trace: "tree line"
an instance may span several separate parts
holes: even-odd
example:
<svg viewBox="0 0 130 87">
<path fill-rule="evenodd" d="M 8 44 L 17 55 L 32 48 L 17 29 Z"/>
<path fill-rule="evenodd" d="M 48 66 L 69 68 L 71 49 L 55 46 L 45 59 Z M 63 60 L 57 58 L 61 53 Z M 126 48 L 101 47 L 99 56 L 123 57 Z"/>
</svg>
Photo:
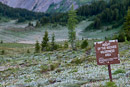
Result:
<svg viewBox="0 0 130 87">
<path fill-rule="evenodd" d="M 128 7 L 129 5 L 130 7 L 130 0 L 111 0 L 107 1 L 103 0 L 98 0 L 100 1 L 93 1 L 91 4 L 87 4 L 78 8 L 76 11 L 78 17 L 77 18 L 78 22 L 79 22 L 89 17 L 92 17 L 93 15 L 93 19 L 91 19 L 95 22 L 94 23 L 90 25 L 87 29 L 93 29 L 91 28 L 98 29 L 103 25 L 106 24 L 108 24 L 112 23 L 114 25 L 111 27 L 115 28 L 121 25 L 122 23 L 123 25 L 124 17 L 126 14 Z M 68 16 L 68 12 L 64 13 L 55 13 L 48 17 L 46 16 L 43 17 L 38 21 L 42 24 L 40 25 L 44 25 L 48 23 L 57 23 L 62 25 L 66 25 L 67 23 Z"/>
<path fill-rule="evenodd" d="M 104 24 L 108 23 L 112 23 L 115 25 L 111 26 L 114 28 L 119 26 L 123 23 L 124 19 L 124 17 L 128 8 L 129 5 L 130 7 L 130 0 L 112 0 L 108 1 L 101 0 L 97 1 L 94 1 L 90 3 L 92 4 L 87 4 L 83 6 L 82 6 L 76 10 L 77 16 L 78 16 L 77 18 L 78 22 L 79 22 L 87 18 L 88 17 L 94 16 L 93 21 L 95 22 L 89 26 L 88 29 L 93 28 L 97 29 L 101 27 Z M 18 22 L 22 22 L 26 20 L 29 20 L 38 19 L 37 24 L 38 26 L 42 26 L 49 23 L 56 23 L 62 25 L 66 25 L 67 23 L 68 16 L 68 12 L 64 13 L 55 13 L 51 14 L 47 13 L 40 13 L 29 11 L 25 9 L 16 8 L 12 8 L 8 6 L 1 3 L 0 4 L 0 16 L 8 17 L 11 18 L 15 19 L 19 19 Z M 119 22 L 116 22 L 117 21 Z"/>
<path fill-rule="evenodd" d="M 0 17 L 5 17 L 13 19 L 19 19 L 19 22 L 24 22 L 22 21 L 30 20 L 39 19 L 44 16 L 49 16 L 49 14 L 46 14 L 38 12 L 33 12 L 25 9 L 17 8 L 13 8 L 3 4 L 0 2 Z"/>
<path fill-rule="evenodd" d="M 94 21 L 93 24 L 92 24 L 87 28 L 85 29 L 99 29 L 102 25 L 107 24 L 111 24 L 109 23 L 113 24 L 112 28 L 114 28 L 119 27 L 122 23 L 123 25 L 124 17 L 126 14 L 128 8 L 130 4 L 130 0 L 111 0 L 107 2 L 102 0 L 98 1 L 96 1 L 91 4 L 92 5 L 88 5 L 82 6 L 82 7 L 78 9 L 77 13 L 79 14 L 77 15 L 86 16 L 84 17 L 94 16 L 93 21 Z"/>
</svg>

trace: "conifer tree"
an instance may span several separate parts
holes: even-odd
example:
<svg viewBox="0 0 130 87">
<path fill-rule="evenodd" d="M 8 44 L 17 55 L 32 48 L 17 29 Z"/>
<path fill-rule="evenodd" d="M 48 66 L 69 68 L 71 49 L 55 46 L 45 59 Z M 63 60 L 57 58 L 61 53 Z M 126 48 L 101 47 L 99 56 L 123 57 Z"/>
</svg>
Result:
<svg viewBox="0 0 130 87">
<path fill-rule="evenodd" d="M 45 32 L 42 43 L 41 44 L 41 49 L 42 51 L 46 51 L 48 47 L 49 37 L 48 36 L 48 32 L 46 30 Z"/>
<path fill-rule="evenodd" d="M 0 44 L 3 44 L 3 40 L 2 41 L 1 39 Z"/>
<path fill-rule="evenodd" d="M 54 49 L 55 51 L 55 34 L 53 32 L 52 37 L 51 45 L 53 51 Z"/>
<path fill-rule="evenodd" d="M 76 14 L 76 10 L 75 12 L 73 5 L 72 7 L 68 14 L 69 17 L 68 22 L 68 29 L 69 41 L 71 44 L 71 46 L 73 50 L 77 48 L 75 46 L 76 38 L 76 31 L 75 30 L 77 21 L 76 17 L 77 18 Z"/>
<path fill-rule="evenodd" d="M 130 9 L 129 7 L 127 14 L 125 18 L 125 21 L 123 26 L 125 33 L 125 34 L 127 38 L 127 40 L 129 40 L 130 42 Z"/>
<path fill-rule="evenodd" d="M 28 26 L 32 26 L 34 25 L 30 22 L 29 21 Z"/>
<path fill-rule="evenodd" d="M 39 28 L 40 26 L 40 22 L 38 20 L 36 23 L 36 26 L 34 27 Z"/>
<path fill-rule="evenodd" d="M 35 48 L 35 53 L 39 53 L 40 51 L 40 45 L 38 41 L 36 41 Z"/>
<path fill-rule="evenodd" d="M 96 28 L 97 29 L 101 27 L 101 20 L 100 19 L 96 17 L 94 24 L 94 28 Z"/>
</svg>

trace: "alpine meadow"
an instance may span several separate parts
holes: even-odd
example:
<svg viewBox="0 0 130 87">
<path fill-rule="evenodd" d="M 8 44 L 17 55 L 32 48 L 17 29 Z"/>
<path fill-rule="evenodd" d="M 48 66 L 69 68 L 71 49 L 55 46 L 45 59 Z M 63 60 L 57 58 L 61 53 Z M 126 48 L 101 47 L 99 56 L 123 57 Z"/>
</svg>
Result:
<svg viewBox="0 0 130 87">
<path fill-rule="evenodd" d="M 0 87 L 130 87 L 130 0 L 0 0 Z"/>
</svg>

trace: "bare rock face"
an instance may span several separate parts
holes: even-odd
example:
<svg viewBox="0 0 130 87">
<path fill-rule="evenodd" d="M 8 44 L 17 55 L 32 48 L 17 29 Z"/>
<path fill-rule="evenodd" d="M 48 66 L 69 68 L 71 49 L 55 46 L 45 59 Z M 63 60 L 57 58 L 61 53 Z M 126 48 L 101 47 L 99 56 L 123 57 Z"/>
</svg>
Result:
<svg viewBox="0 0 130 87">
<path fill-rule="evenodd" d="M 50 11 L 54 12 L 57 11 L 64 12 L 69 10 L 73 3 L 75 9 L 79 7 L 79 6 L 76 0 L 0 0 L 1 3 L 2 1 L 2 3 L 14 8 L 22 8 L 37 12 L 52 12 Z"/>
<path fill-rule="evenodd" d="M 35 11 L 40 12 L 45 12 L 53 2 L 53 0 L 0 0 L 1 2 L 11 7 L 18 8 L 25 8 L 26 9 Z"/>
</svg>

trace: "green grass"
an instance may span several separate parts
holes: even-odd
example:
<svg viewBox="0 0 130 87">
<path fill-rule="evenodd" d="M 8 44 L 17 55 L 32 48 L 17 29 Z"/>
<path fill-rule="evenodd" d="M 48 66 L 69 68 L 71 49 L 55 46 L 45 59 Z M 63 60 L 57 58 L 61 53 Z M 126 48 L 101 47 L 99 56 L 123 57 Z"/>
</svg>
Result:
<svg viewBox="0 0 130 87">
<path fill-rule="evenodd" d="M 116 70 L 113 74 L 116 75 L 122 73 L 126 73 L 126 71 L 121 69 Z"/>
<path fill-rule="evenodd" d="M 0 23 L 5 22 L 9 22 L 10 19 L 5 17 L 0 17 Z"/>
<path fill-rule="evenodd" d="M 31 44 L 27 44 L 15 43 L 2 43 L 4 44 L 0 44 L 0 48 L 23 48 L 35 46 Z"/>
<path fill-rule="evenodd" d="M 106 82 L 105 87 L 117 87 L 116 83 L 114 82 Z"/>
<path fill-rule="evenodd" d="M 87 30 L 87 31 L 82 33 L 83 36 L 87 38 L 97 38 L 104 39 L 105 37 L 109 37 L 114 35 L 114 34 L 119 32 L 121 29 L 121 27 L 120 27 L 118 28 L 117 28 L 109 30 L 97 29 L 99 30 Z"/>
<path fill-rule="evenodd" d="M 13 48 L 15 50 L 8 50 L 12 56 L 8 56 L 8 57 L 5 55 L 1 56 L 0 54 L 0 66 L 10 66 L 12 67 L 7 67 L 7 69 L 1 72 L 0 73 L 2 76 L 0 82 L 1 80 L 4 82 L 7 80 L 9 84 L 6 85 L 9 86 L 15 85 L 19 83 L 24 84 L 26 84 L 32 87 L 33 87 L 31 83 L 38 84 L 42 84 L 45 86 L 49 85 L 51 87 L 56 87 L 60 86 L 69 87 L 79 87 L 86 84 L 92 84 L 88 81 L 97 81 L 97 86 L 92 85 L 94 86 L 92 87 L 100 87 L 99 84 L 103 84 L 98 82 L 102 78 L 108 78 L 108 72 L 106 66 L 98 66 L 96 63 L 95 53 L 90 55 L 87 58 L 86 55 L 86 50 L 83 50 L 79 48 L 75 51 L 69 50 L 72 48 L 68 48 L 66 51 L 65 49 L 58 51 L 40 52 L 42 53 L 36 54 L 30 53 L 27 55 L 23 55 L 26 54 L 25 48 L 26 49 L 31 48 L 29 49 L 30 51 L 34 50 L 34 45 L 25 44 L 11 43 L 3 43 L 5 44 L 0 44 L 0 47 L 4 47 L 7 49 Z M 121 72 L 124 70 L 117 70 L 119 69 L 123 69 L 124 65 L 125 67 L 127 62 L 129 65 L 128 60 L 123 61 L 125 62 L 124 64 L 114 65 L 113 64 L 112 69 L 118 69 L 115 71 L 118 75 L 118 73 L 121 73 L 125 75 L 125 73 Z M 107 83 L 107 85 L 101 87 L 116 87 L 115 84 L 111 83 Z M 92 45 L 93 43 L 96 40 L 91 40 L 88 42 Z M 119 74 L 119 76 L 117 75 L 114 76 L 114 79 L 116 77 L 123 77 L 123 76 Z M 94 47 L 92 46 L 92 53 L 94 52 Z M 16 51 L 17 56 L 12 54 Z M 67 84 L 63 82 L 70 80 Z M 12 82 L 16 80 L 19 82 L 14 83 Z M 17 52 L 18 50 L 22 51 L 22 53 Z M 106 81 L 109 81 L 104 79 L 104 83 L 104 85 Z M 117 85 L 118 78 L 116 82 L 115 79 L 114 80 L 116 83 Z M 124 43 L 120 43 L 123 45 L 120 47 L 124 46 Z M 4 83 L 0 83 L 3 87 Z M 73 61 L 74 64 L 70 63 Z M 12 77 L 11 81 L 10 78 L 10 77 Z M 54 84 L 51 83 L 55 82 L 54 83 Z M 56 78 L 56 82 L 55 80 Z"/>
<path fill-rule="evenodd" d="M 0 44 L 0 55 L 5 56 L 11 56 L 19 54 L 28 54 L 28 49 L 31 54 L 34 50 L 34 45 L 30 44 L 26 44 L 14 43 L 2 43 L 4 44 Z M 3 53 L 4 50 L 4 55 Z"/>
</svg>

